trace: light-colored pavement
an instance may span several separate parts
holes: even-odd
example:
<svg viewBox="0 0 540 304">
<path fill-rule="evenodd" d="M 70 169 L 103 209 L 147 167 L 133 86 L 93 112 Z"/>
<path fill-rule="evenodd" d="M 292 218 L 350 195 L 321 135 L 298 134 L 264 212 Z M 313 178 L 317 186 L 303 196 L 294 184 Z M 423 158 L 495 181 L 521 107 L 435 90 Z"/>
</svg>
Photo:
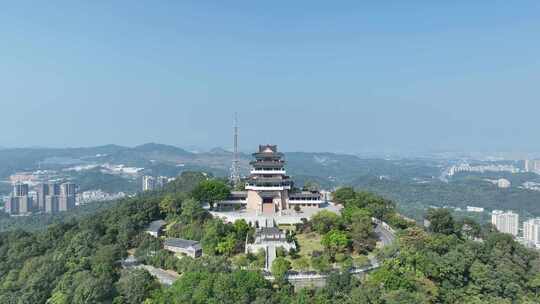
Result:
<svg viewBox="0 0 540 304">
<path fill-rule="evenodd" d="M 376 226 L 374 231 L 377 235 L 382 245 L 383 246 L 387 246 L 393 243 L 395 238 L 395 236 L 392 232 L 385 228 L 380 224 Z"/>
<path fill-rule="evenodd" d="M 132 254 L 125 259 L 121 261 L 122 267 L 126 269 L 145 269 L 153 276 L 162 284 L 170 286 L 181 276 L 179 274 L 173 271 L 169 270 L 165 270 L 148 265 L 141 264 Z"/>
<path fill-rule="evenodd" d="M 276 249 L 275 245 L 268 245 L 266 248 L 266 270 L 270 271 L 272 266 L 272 264 L 276 257 Z"/>
<path fill-rule="evenodd" d="M 243 219 L 247 222 L 253 224 L 257 223 L 260 226 L 264 226 L 264 223 L 271 222 L 280 225 L 294 225 L 292 224 L 302 223 L 302 219 L 309 219 L 314 215 L 321 211 L 325 210 L 330 212 L 339 213 L 342 208 L 342 206 L 331 203 L 327 203 L 318 208 L 305 208 L 300 212 L 298 213 L 293 210 L 284 210 L 272 215 L 258 213 L 254 211 L 245 209 L 234 211 L 209 211 L 214 217 L 221 218 L 227 222 L 235 222 L 236 220 Z"/>
<path fill-rule="evenodd" d="M 156 277 L 161 284 L 167 285 L 169 286 L 173 284 L 180 276 L 178 273 L 172 271 L 168 271 L 148 265 L 137 265 L 139 266 L 135 266 L 135 268 L 142 268 L 148 271 L 152 276 Z"/>
</svg>

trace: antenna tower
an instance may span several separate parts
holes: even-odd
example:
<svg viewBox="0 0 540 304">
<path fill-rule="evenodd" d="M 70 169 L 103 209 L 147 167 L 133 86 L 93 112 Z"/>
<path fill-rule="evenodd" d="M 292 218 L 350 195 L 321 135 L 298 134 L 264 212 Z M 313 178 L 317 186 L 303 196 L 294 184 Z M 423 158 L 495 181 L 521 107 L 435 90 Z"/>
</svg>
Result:
<svg viewBox="0 0 540 304">
<path fill-rule="evenodd" d="M 232 164 L 230 172 L 230 180 L 232 184 L 233 184 L 235 188 L 239 185 L 240 181 L 239 157 L 238 144 L 238 122 L 237 113 L 235 113 L 234 120 L 234 147 Z"/>
</svg>

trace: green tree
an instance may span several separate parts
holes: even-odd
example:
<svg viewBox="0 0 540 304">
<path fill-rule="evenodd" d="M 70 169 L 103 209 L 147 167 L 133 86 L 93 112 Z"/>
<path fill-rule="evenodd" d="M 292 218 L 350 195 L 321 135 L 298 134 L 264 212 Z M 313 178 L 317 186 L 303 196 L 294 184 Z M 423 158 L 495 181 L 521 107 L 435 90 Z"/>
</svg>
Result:
<svg viewBox="0 0 540 304">
<path fill-rule="evenodd" d="M 162 214 L 169 215 L 176 215 L 180 213 L 181 211 L 182 203 L 183 199 L 181 195 L 179 195 L 167 194 L 160 202 L 159 207 Z"/>
<path fill-rule="evenodd" d="M 310 262 L 308 258 L 306 257 L 300 257 L 300 258 L 293 260 L 294 268 L 300 270 L 308 270 L 310 266 Z"/>
<path fill-rule="evenodd" d="M 189 200 L 184 201 L 182 208 L 181 217 L 182 222 L 185 223 L 202 222 L 208 215 L 207 213 L 201 206 L 198 202 L 192 199 L 187 199 Z"/>
<path fill-rule="evenodd" d="M 352 187 L 342 187 L 333 192 L 333 193 L 332 197 L 334 202 L 342 204 L 345 204 L 346 201 L 353 199 L 356 197 L 356 193 Z"/>
<path fill-rule="evenodd" d="M 237 268 L 241 268 L 248 267 L 250 262 L 249 258 L 245 255 L 247 254 L 239 254 L 235 256 L 234 256 L 232 260 L 233 263 Z"/>
<path fill-rule="evenodd" d="M 236 246 L 236 240 L 233 235 L 229 235 L 220 241 L 217 245 L 215 250 L 220 254 L 224 255 L 229 256 L 233 253 Z"/>
<path fill-rule="evenodd" d="M 75 285 L 75 289 L 73 293 L 72 303 L 76 304 L 97 303 L 103 303 L 112 298 L 113 293 L 112 282 L 111 278 L 99 278 L 93 277 L 89 274 L 85 274 L 78 279 Z"/>
<path fill-rule="evenodd" d="M 426 218 L 430 223 L 429 230 L 436 233 L 440 233 L 448 235 L 455 233 L 455 223 L 452 215 L 449 209 L 442 208 L 436 209 L 429 209 L 427 213 Z"/>
<path fill-rule="evenodd" d="M 326 233 L 329 231 L 340 227 L 342 222 L 340 216 L 333 212 L 327 211 L 328 210 L 323 210 L 314 215 L 311 220 L 312 227 L 319 233 L 322 234 Z"/>
<path fill-rule="evenodd" d="M 345 251 L 349 245 L 350 241 L 346 232 L 334 229 L 324 235 L 321 240 L 321 244 L 330 252 L 331 256 L 335 256 L 336 253 Z"/>
<path fill-rule="evenodd" d="M 291 264 L 290 263 L 286 258 L 282 257 L 277 257 L 273 262 L 271 266 L 271 271 L 277 282 L 285 282 L 287 273 L 291 268 Z"/>
<path fill-rule="evenodd" d="M 143 303 L 144 300 L 149 297 L 152 291 L 158 289 L 159 285 L 156 281 L 146 270 L 140 269 L 128 270 L 122 271 L 120 279 L 116 284 L 119 296 L 122 300 L 122 303 L 131 304 L 136 304 Z"/>
<path fill-rule="evenodd" d="M 477 222 L 470 218 L 467 218 L 467 217 L 462 219 L 456 223 L 460 232 L 466 237 L 470 239 L 472 239 L 480 237 L 482 231 L 481 227 Z"/>
<path fill-rule="evenodd" d="M 94 254 L 91 258 L 91 266 L 93 274 L 99 277 L 109 277 L 115 275 L 115 265 L 117 261 L 121 258 L 121 250 L 118 246 L 114 245 L 106 245 L 99 248 Z"/>
<path fill-rule="evenodd" d="M 217 180 L 212 179 L 210 180 L 205 180 L 199 183 L 199 185 L 192 191 L 192 195 L 197 201 L 205 203 L 209 203 L 213 207 L 214 202 L 226 199 L 230 194 L 230 189 L 224 182 Z"/>
<path fill-rule="evenodd" d="M 323 273 L 329 272 L 330 271 L 332 267 L 331 266 L 330 260 L 328 255 L 319 255 L 321 256 L 311 257 L 311 264 L 312 268 L 318 272 Z"/>
<path fill-rule="evenodd" d="M 171 182 L 167 184 L 165 188 L 165 192 L 170 193 L 188 193 L 192 191 L 197 187 L 200 183 L 208 178 L 205 174 L 201 172 L 185 171 L 181 175 L 177 177 Z"/>
<path fill-rule="evenodd" d="M 234 229 L 237 240 L 241 241 L 245 241 L 245 239 L 251 229 L 250 227 L 244 219 L 239 219 L 241 220 L 236 220 L 233 225 L 234 227 Z"/>
<path fill-rule="evenodd" d="M 350 237 L 352 241 L 352 246 L 355 251 L 361 254 L 367 253 L 375 248 L 376 242 L 371 216 L 370 218 L 362 208 L 350 215 Z"/>
</svg>

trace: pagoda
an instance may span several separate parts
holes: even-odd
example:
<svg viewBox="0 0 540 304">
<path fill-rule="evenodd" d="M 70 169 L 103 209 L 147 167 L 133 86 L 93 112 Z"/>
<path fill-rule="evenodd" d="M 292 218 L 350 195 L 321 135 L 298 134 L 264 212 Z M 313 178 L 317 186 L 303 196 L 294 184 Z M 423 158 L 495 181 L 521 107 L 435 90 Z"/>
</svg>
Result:
<svg viewBox="0 0 540 304">
<path fill-rule="evenodd" d="M 292 189 L 293 183 L 287 175 L 284 169 L 283 153 L 278 152 L 276 145 L 260 145 L 258 152 L 253 153 L 254 161 L 250 162 L 252 168 L 245 187 L 247 191 L 247 203 L 246 208 L 252 210 L 258 211 L 265 214 L 271 214 L 284 209 L 288 209 L 288 192 Z"/>
<path fill-rule="evenodd" d="M 298 191 L 294 189 L 293 182 L 290 177 L 286 175 L 284 157 L 283 153 L 278 152 L 277 145 L 260 145 L 258 151 L 252 154 L 254 159 L 250 162 L 251 168 L 250 174 L 245 183 L 245 191 L 238 191 L 232 192 L 230 197 L 226 200 L 217 203 L 219 209 L 232 207 L 237 209 L 242 208 L 250 212 L 257 214 L 266 215 L 281 214 L 283 210 L 293 209 L 316 208 L 320 208 L 323 203 L 320 192 Z"/>
</svg>

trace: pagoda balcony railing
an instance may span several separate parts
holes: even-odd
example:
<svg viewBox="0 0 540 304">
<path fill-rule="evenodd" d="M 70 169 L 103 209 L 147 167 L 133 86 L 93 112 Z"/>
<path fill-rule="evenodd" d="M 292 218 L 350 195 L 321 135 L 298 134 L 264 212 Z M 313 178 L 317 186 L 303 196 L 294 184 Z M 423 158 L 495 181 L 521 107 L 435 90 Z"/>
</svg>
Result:
<svg viewBox="0 0 540 304">
<path fill-rule="evenodd" d="M 297 204 L 315 204 L 319 205 L 325 203 L 321 200 L 293 200 L 289 199 L 288 202 L 288 203 L 292 205 Z"/>
<path fill-rule="evenodd" d="M 260 160 L 258 161 L 252 161 L 251 160 L 250 165 L 254 166 L 263 167 L 271 167 L 275 166 L 280 167 L 284 165 L 285 163 L 285 161 L 281 160 Z"/>
<path fill-rule="evenodd" d="M 260 181 L 255 180 L 251 180 L 246 183 L 246 186 L 291 186 L 292 183 L 291 183 L 287 181 L 282 181 L 278 180 L 270 181 L 258 180 Z"/>
<path fill-rule="evenodd" d="M 271 169 L 271 170 L 259 168 L 253 168 L 255 169 L 251 169 L 250 173 L 253 174 L 278 174 L 282 175 L 286 174 L 286 170 L 284 169 Z"/>
<path fill-rule="evenodd" d="M 283 157 L 284 155 L 283 153 L 279 152 L 268 153 L 266 152 L 258 152 L 251 154 L 256 158 L 264 158 L 279 159 Z"/>
<path fill-rule="evenodd" d="M 270 186 L 254 185 L 246 185 L 245 188 L 246 190 L 263 191 L 275 191 L 290 190 L 292 186 L 288 185 L 274 185 Z"/>
</svg>

